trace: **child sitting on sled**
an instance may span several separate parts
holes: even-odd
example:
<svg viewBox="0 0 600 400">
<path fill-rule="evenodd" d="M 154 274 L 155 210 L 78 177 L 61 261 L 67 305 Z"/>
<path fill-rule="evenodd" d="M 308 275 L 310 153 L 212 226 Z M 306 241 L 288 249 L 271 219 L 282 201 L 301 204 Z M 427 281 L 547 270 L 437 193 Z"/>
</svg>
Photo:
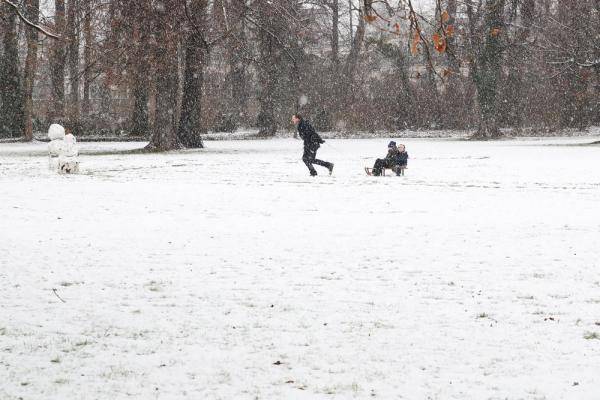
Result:
<svg viewBox="0 0 600 400">
<path fill-rule="evenodd" d="M 369 175 L 373 175 L 377 176 L 381 175 L 384 168 L 389 168 L 395 171 L 397 175 L 400 175 L 401 171 L 400 167 L 406 167 L 407 165 L 408 155 L 403 144 L 397 147 L 396 142 L 392 140 L 388 145 L 388 153 L 384 159 L 377 159 L 372 169 L 367 168 L 367 172 Z"/>
</svg>

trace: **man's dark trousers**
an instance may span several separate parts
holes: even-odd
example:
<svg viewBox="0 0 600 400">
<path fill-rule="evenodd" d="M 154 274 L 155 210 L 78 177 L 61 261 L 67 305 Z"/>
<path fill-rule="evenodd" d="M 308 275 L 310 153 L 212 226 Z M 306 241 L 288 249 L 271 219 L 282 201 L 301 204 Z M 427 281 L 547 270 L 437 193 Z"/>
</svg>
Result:
<svg viewBox="0 0 600 400">
<path fill-rule="evenodd" d="M 320 146 L 318 143 L 312 143 L 312 144 L 304 146 L 304 151 L 302 159 L 308 168 L 310 172 L 311 176 L 317 175 L 317 173 L 313 166 L 313 164 L 319 165 L 329 169 L 331 169 L 332 165 L 331 163 L 317 159 L 316 158 L 316 153 Z"/>
</svg>

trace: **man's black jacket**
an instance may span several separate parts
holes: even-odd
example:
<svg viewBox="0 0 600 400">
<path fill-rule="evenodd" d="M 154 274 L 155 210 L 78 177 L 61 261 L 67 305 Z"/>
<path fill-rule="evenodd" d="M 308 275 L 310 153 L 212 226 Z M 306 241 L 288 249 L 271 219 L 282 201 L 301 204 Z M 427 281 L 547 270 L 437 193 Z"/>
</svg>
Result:
<svg viewBox="0 0 600 400">
<path fill-rule="evenodd" d="M 308 122 L 303 119 L 301 119 L 297 127 L 299 135 L 304 142 L 304 147 L 319 147 L 320 144 L 324 143 L 324 140 L 317 134 L 312 126 Z"/>
</svg>

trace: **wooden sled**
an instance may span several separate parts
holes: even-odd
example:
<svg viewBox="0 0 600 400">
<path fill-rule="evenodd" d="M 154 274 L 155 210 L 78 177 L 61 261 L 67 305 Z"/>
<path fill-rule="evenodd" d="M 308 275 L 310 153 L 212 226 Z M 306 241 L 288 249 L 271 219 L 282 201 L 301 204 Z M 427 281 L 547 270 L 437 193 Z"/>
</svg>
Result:
<svg viewBox="0 0 600 400">
<path fill-rule="evenodd" d="M 386 176 L 386 170 L 390 170 L 394 172 L 397 176 L 404 176 L 404 172 L 407 167 L 408 166 L 394 166 L 396 167 L 388 168 L 383 168 L 382 171 L 382 175 L 380 176 Z M 373 168 L 367 167 L 365 167 L 365 171 L 369 176 L 373 176 Z"/>
</svg>

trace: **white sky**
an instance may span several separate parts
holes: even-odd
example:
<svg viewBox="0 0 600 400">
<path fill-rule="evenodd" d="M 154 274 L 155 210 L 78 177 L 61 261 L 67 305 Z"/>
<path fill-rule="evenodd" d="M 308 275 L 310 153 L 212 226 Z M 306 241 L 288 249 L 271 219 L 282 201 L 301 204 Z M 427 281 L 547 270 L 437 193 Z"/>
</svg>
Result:
<svg viewBox="0 0 600 400">
<path fill-rule="evenodd" d="M 413 6 L 417 8 L 419 12 L 422 12 L 427 10 L 431 10 L 435 8 L 435 0 L 413 0 Z"/>
</svg>

